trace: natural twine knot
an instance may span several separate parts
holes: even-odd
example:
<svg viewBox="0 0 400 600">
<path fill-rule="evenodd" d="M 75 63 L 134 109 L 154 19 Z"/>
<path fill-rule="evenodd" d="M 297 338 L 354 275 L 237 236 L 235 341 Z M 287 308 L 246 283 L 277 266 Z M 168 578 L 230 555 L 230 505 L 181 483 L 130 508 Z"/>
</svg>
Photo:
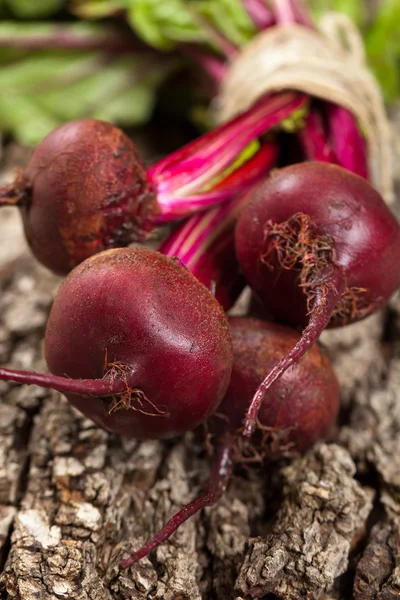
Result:
<svg viewBox="0 0 400 600">
<path fill-rule="evenodd" d="M 346 108 L 353 114 L 361 131 L 367 138 L 369 169 L 372 183 L 389 204 L 394 198 L 392 167 L 392 147 L 391 132 L 378 82 L 367 68 L 362 38 L 354 24 L 344 15 L 329 12 L 321 22 L 319 31 L 294 24 L 268 28 L 253 38 L 233 60 L 223 81 L 216 102 L 218 121 L 224 122 L 247 110 L 258 100 L 267 93 L 290 89 L 299 91 Z"/>
</svg>

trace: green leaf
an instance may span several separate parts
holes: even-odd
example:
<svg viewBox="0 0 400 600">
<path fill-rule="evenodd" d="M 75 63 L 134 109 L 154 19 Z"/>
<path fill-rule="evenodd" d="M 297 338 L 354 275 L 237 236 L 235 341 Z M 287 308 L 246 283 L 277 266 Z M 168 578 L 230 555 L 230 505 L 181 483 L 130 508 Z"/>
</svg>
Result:
<svg viewBox="0 0 400 600">
<path fill-rule="evenodd" d="M 114 14 L 116 12 L 122 8 L 125 10 L 126 6 L 122 6 L 121 0 L 71 0 L 75 3 L 72 11 L 81 18 L 94 19 L 104 18 Z"/>
<path fill-rule="evenodd" d="M 18 140 L 23 143 L 35 145 L 53 129 L 61 123 L 58 120 L 39 107 L 34 100 L 28 97 L 20 96 L 11 96 L 3 94 L 0 98 L 0 129 L 3 131 L 11 131 Z"/>
<path fill-rule="evenodd" d="M 317 21 L 328 11 L 333 11 L 343 13 L 348 16 L 360 27 L 364 25 L 366 19 L 365 0 L 309 0 L 309 4 L 312 12 Z"/>
<path fill-rule="evenodd" d="M 159 49 L 167 49 L 173 46 L 177 42 L 199 42 L 207 40 L 207 35 L 196 22 L 187 5 L 183 0 L 168 0 L 164 1 L 156 0 L 129 0 L 128 19 L 130 23 L 135 30 L 145 42 Z"/>
<path fill-rule="evenodd" d="M 400 0 L 385 0 L 381 4 L 369 30 L 366 35 L 366 48 L 369 61 L 372 68 L 383 90 L 386 100 L 390 101 L 400 96 L 400 35 L 399 31 L 400 15 Z"/>
<path fill-rule="evenodd" d="M 149 118 L 154 105 L 158 87 L 178 64 L 176 59 L 168 61 L 164 56 L 162 60 L 155 54 L 133 52 L 121 54 L 98 51 L 59 50 L 25 51 L 0 48 L 0 87 L 2 91 L 0 105 L 0 130 L 10 132 L 24 143 L 36 144 L 52 129 L 68 120 L 86 117 L 101 118 L 128 126 L 142 123 Z M 31 25 L 25 31 L 42 35 L 48 31 L 48 25 L 40 24 L 37 29 Z M 93 34 L 96 30 L 101 35 L 110 30 L 99 24 L 89 28 Z M 13 29 L 9 24 L 4 28 L 0 23 L 0 42 L 3 34 L 9 36 Z M 78 24 L 78 28 L 74 25 L 74 31 L 87 29 L 88 24 Z"/>
<path fill-rule="evenodd" d="M 45 18 L 59 11 L 65 5 L 65 0 L 5 0 L 5 3 L 17 18 L 28 19 Z"/>
<path fill-rule="evenodd" d="M 213 26 L 227 37 L 230 42 L 240 47 L 256 33 L 254 27 L 240 0 L 74 0 L 76 6 L 74 11 L 81 16 L 90 17 L 103 17 L 112 15 L 117 9 L 126 10 L 128 20 L 135 32 L 148 44 L 158 49 L 164 50 L 172 48 L 181 42 L 191 42 L 206 43 L 216 46 L 215 37 L 212 32 Z"/>
</svg>

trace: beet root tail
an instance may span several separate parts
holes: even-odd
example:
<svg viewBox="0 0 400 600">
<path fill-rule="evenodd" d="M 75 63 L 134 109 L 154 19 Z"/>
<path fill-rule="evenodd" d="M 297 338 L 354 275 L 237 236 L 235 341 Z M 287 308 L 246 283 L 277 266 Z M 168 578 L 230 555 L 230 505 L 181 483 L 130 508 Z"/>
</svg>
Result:
<svg viewBox="0 0 400 600">
<path fill-rule="evenodd" d="M 252 436 L 256 428 L 258 414 L 262 405 L 265 394 L 275 381 L 277 381 L 285 372 L 289 368 L 300 359 L 317 340 L 323 331 L 328 325 L 340 295 L 344 286 L 344 282 L 342 272 L 337 269 L 329 278 L 328 285 L 321 285 L 315 288 L 315 297 L 308 324 L 303 331 L 301 338 L 288 354 L 282 358 L 268 374 L 257 389 L 250 404 L 243 422 L 243 436 L 249 438 Z"/>
<path fill-rule="evenodd" d="M 227 432 L 220 440 L 217 445 L 214 461 L 206 492 L 182 507 L 166 524 L 162 529 L 149 540 L 138 550 L 125 559 L 120 562 L 120 569 L 127 569 L 142 558 L 146 556 L 160 545 L 171 537 L 183 523 L 202 509 L 208 506 L 214 505 L 221 497 L 225 491 L 232 472 L 233 465 L 234 443 L 233 437 Z"/>
<path fill-rule="evenodd" d="M 66 394 L 75 394 L 85 396 L 107 397 L 126 392 L 128 388 L 128 378 L 107 375 L 102 379 L 72 379 L 49 374 L 45 374 L 28 371 L 15 370 L 4 368 L 0 368 L 0 380 L 9 381 L 29 385 L 37 385 L 41 387 L 53 389 Z"/>
</svg>

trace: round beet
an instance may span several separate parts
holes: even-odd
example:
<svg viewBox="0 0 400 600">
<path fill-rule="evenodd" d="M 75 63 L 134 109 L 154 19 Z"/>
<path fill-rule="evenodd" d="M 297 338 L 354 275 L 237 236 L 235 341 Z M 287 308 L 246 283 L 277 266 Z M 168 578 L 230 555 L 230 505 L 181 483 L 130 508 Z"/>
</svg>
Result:
<svg viewBox="0 0 400 600">
<path fill-rule="evenodd" d="M 148 226 L 148 219 L 156 208 L 155 194 L 148 182 L 145 169 L 131 140 L 119 129 L 108 123 L 92 119 L 69 122 L 50 133 L 36 148 L 27 167 L 9 189 L 21 211 L 27 241 L 38 260 L 58 274 L 65 274 L 89 256 L 109 248 L 124 246 L 135 240 L 142 239 Z"/>
<path fill-rule="evenodd" d="M 222 309 L 205 287 L 184 268 L 171 259 L 151 250 L 135 248 L 109 250 L 88 259 L 74 270 L 61 286 L 52 308 L 45 335 L 45 354 L 52 376 L 0 369 L 0 378 L 52 387 L 64 392 L 70 402 L 97 424 L 111 431 L 140 439 L 165 438 L 177 435 L 194 428 L 215 411 L 227 388 L 232 368 L 232 344 L 226 317 Z"/>
<path fill-rule="evenodd" d="M 294 450 L 303 452 L 324 437 L 336 418 L 339 406 L 339 388 L 337 379 L 326 355 L 315 345 L 276 381 L 266 393 L 258 417 L 260 426 L 274 430 L 278 440 L 283 445 L 289 444 Z M 255 391 L 267 373 L 272 370 L 300 339 L 300 335 L 293 329 L 276 324 L 256 319 L 231 317 L 229 323 L 234 349 L 234 363 L 230 382 L 227 391 L 212 420 L 213 427 L 219 429 L 228 427 L 232 432 L 241 428 L 247 409 Z M 261 453 L 269 448 L 260 447 L 260 443 L 266 439 L 262 435 L 251 440 Z"/>
<path fill-rule="evenodd" d="M 306 325 L 301 338 L 294 347 L 267 376 L 258 389 L 249 407 L 243 433 L 249 437 L 255 429 L 256 418 L 266 391 L 317 339 L 326 326 L 343 325 L 366 317 L 388 300 L 400 283 L 400 226 L 378 193 L 362 178 L 340 167 L 323 163 L 311 162 L 291 166 L 276 172 L 252 192 L 252 200 L 243 210 L 239 218 L 236 231 L 236 250 L 238 259 L 246 278 L 269 314 L 279 320 L 294 325 Z"/>
<path fill-rule="evenodd" d="M 329 325 L 342 325 L 364 318 L 385 302 L 400 284 L 400 228 L 398 222 L 378 193 L 366 180 L 340 167 L 324 163 L 310 162 L 290 166 L 276 171 L 252 192 L 252 201 L 242 210 L 236 229 L 236 252 L 246 279 L 269 313 L 282 322 L 297 326 L 307 324 L 318 286 L 331 287 L 332 275 L 337 279 L 338 292 Z"/>
</svg>

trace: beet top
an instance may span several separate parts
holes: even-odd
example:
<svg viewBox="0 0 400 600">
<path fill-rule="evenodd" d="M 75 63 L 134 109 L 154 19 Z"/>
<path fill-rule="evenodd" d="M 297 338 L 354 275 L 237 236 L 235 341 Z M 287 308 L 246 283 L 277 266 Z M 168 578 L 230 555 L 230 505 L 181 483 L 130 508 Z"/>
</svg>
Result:
<svg viewBox="0 0 400 600">
<path fill-rule="evenodd" d="M 309 348 L 327 326 L 344 325 L 366 317 L 387 301 L 400 284 L 400 226 L 378 193 L 362 178 L 340 167 L 323 163 L 310 162 L 291 166 L 275 172 L 252 193 L 252 200 L 242 211 L 236 228 L 236 250 L 244 275 L 269 314 L 279 320 L 294 325 L 306 325 L 301 340 L 271 372 L 260 386 L 250 405 L 244 429 L 246 436 L 252 434 L 264 393 L 273 382 Z"/>
<path fill-rule="evenodd" d="M 222 309 L 205 287 L 188 271 L 173 260 L 151 250 L 135 248 L 109 250 L 88 259 L 72 272 L 61 286 L 52 308 L 45 335 L 45 354 L 52 376 L 0 369 L 0 378 L 52 387 L 65 393 L 69 401 L 97 424 L 111 431 L 141 439 L 172 437 L 192 429 L 214 412 L 226 391 L 232 368 L 232 345 L 227 320 Z"/>
<path fill-rule="evenodd" d="M 216 503 L 224 492 L 231 476 L 234 463 L 243 460 L 237 444 L 237 433 L 254 392 L 268 370 L 278 364 L 280 360 L 300 338 L 299 334 L 289 328 L 254 319 L 242 318 L 229 318 L 229 325 L 233 340 L 234 362 L 231 380 L 223 401 L 209 421 L 210 429 L 215 435 L 215 448 L 213 466 L 205 492 L 178 511 L 157 534 L 139 549 L 121 562 L 121 568 L 127 568 L 148 554 L 165 541 L 190 517 L 206 506 Z M 303 452 L 326 434 L 334 422 L 339 406 L 339 385 L 329 361 L 316 345 L 308 354 L 304 356 L 269 389 L 259 415 L 259 421 L 265 432 L 257 432 L 251 440 L 253 447 L 260 458 L 271 457 L 271 452 L 280 457 L 288 448 Z"/>
</svg>

